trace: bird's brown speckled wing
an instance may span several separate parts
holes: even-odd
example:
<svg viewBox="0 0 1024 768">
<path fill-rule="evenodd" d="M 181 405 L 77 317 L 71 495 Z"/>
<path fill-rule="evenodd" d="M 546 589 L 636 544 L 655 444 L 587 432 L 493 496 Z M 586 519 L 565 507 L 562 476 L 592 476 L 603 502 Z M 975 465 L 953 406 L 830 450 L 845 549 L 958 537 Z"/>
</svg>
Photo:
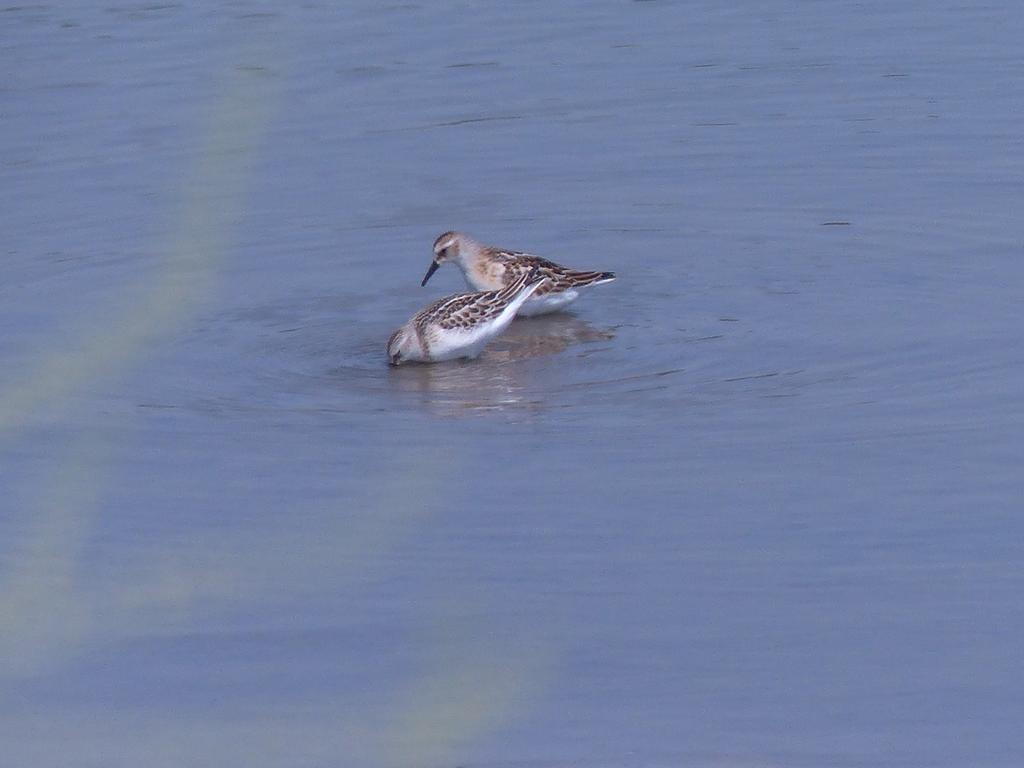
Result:
<svg viewBox="0 0 1024 768">
<path fill-rule="evenodd" d="M 568 290 L 614 279 L 614 273 L 608 272 L 571 270 L 541 257 L 529 253 L 508 251 L 493 249 L 491 255 L 505 266 L 504 280 L 506 284 L 534 268 L 547 279 L 535 292 L 533 296 L 540 296 L 551 293 L 559 293 Z"/>
<path fill-rule="evenodd" d="M 499 291 L 489 291 L 459 294 L 442 299 L 418 313 L 414 319 L 415 324 L 423 329 L 432 324 L 444 329 L 454 329 L 458 328 L 469 329 L 480 323 L 498 315 L 508 304 L 508 298 L 499 295 Z"/>
</svg>

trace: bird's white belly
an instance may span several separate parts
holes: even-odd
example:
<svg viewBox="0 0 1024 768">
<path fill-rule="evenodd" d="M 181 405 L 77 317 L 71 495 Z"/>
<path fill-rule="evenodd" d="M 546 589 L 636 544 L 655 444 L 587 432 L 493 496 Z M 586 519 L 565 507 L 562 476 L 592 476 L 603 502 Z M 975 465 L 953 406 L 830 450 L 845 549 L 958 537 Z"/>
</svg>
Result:
<svg viewBox="0 0 1024 768">
<path fill-rule="evenodd" d="M 437 362 L 461 358 L 475 358 L 480 354 L 488 342 L 501 333 L 509 325 L 521 303 L 517 301 L 504 309 L 496 318 L 469 329 L 461 328 L 444 329 L 431 341 L 429 353 L 430 360 Z"/>
<path fill-rule="evenodd" d="M 571 289 L 557 293 L 551 293 L 540 296 L 535 296 L 526 301 L 517 313 L 522 316 L 533 316 L 545 314 L 557 311 L 571 303 L 580 295 L 577 290 Z"/>
<path fill-rule="evenodd" d="M 432 343 L 430 349 L 430 360 L 436 362 L 445 361 L 460 358 L 475 358 L 480 354 L 487 343 L 497 333 L 487 333 L 485 328 L 477 331 L 448 331 Z"/>
</svg>

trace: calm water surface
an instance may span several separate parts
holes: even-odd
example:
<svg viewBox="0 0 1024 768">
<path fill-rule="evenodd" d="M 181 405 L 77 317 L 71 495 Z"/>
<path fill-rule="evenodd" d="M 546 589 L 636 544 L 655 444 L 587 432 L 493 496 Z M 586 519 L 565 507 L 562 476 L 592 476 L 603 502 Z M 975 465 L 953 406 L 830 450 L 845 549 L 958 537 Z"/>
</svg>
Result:
<svg viewBox="0 0 1024 768">
<path fill-rule="evenodd" d="M 374 766 L 576 768 L 699 766 L 1019 766 L 1024 752 L 1024 520 L 1022 510 L 1024 202 L 1024 13 L 1011 4 L 608 2 L 503 4 L 91 4 L 28 5 L 0 8 L 0 212 L 4 233 L 0 315 L 0 733 L 6 764 L 42 766 Z M 476 362 L 389 370 L 382 349 L 389 332 L 428 301 L 463 285 L 451 267 L 420 288 L 434 236 L 451 227 L 577 266 L 619 273 L 565 314 L 519 321 Z"/>
</svg>

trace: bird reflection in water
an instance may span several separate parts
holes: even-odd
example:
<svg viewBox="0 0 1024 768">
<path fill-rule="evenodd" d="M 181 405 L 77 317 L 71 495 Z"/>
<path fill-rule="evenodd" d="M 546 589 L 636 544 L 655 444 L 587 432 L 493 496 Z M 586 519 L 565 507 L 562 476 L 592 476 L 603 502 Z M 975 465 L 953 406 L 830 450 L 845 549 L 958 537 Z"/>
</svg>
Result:
<svg viewBox="0 0 1024 768">
<path fill-rule="evenodd" d="M 401 391 L 421 394 L 428 405 L 447 414 L 468 410 L 542 409 L 542 386 L 537 382 L 537 369 L 517 364 L 530 359 L 559 354 L 576 345 L 608 340 L 614 337 L 614 329 L 598 329 L 572 315 L 556 314 L 516 321 L 475 360 L 428 365 L 412 365 L 393 368 L 389 371 L 392 382 Z"/>
</svg>

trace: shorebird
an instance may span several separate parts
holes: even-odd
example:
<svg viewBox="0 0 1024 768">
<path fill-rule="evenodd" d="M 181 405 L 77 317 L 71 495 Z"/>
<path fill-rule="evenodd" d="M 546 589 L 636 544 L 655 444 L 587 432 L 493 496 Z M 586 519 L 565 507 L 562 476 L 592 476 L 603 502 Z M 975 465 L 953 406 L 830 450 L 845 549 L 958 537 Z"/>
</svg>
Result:
<svg viewBox="0 0 1024 768">
<path fill-rule="evenodd" d="M 459 294 L 440 299 L 419 312 L 389 338 L 387 345 L 387 353 L 390 364 L 397 365 L 406 362 L 436 362 L 458 358 L 472 358 L 478 356 L 485 345 L 507 327 L 521 307 L 547 280 L 538 268 L 520 274 L 507 285 L 499 289 Z"/>
<path fill-rule="evenodd" d="M 579 289 L 615 280 L 615 273 L 609 272 L 571 270 L 538 256 L 522 252 L 510 251 L 482 244 L 463 233 L 448 231 L 437 237 L 433 247 L 434 257 L 421 283 L 423 287 L 438 268 L 444 263 L 453 262 L 460 268 L 469 286 L 476 290 L 496 290 L 511 284 L 515 279 L 535 268 L 547 279 L 518 312 L 525 316 L 549 313 L 563 308 L 579 297 Z"/>
</svg>

